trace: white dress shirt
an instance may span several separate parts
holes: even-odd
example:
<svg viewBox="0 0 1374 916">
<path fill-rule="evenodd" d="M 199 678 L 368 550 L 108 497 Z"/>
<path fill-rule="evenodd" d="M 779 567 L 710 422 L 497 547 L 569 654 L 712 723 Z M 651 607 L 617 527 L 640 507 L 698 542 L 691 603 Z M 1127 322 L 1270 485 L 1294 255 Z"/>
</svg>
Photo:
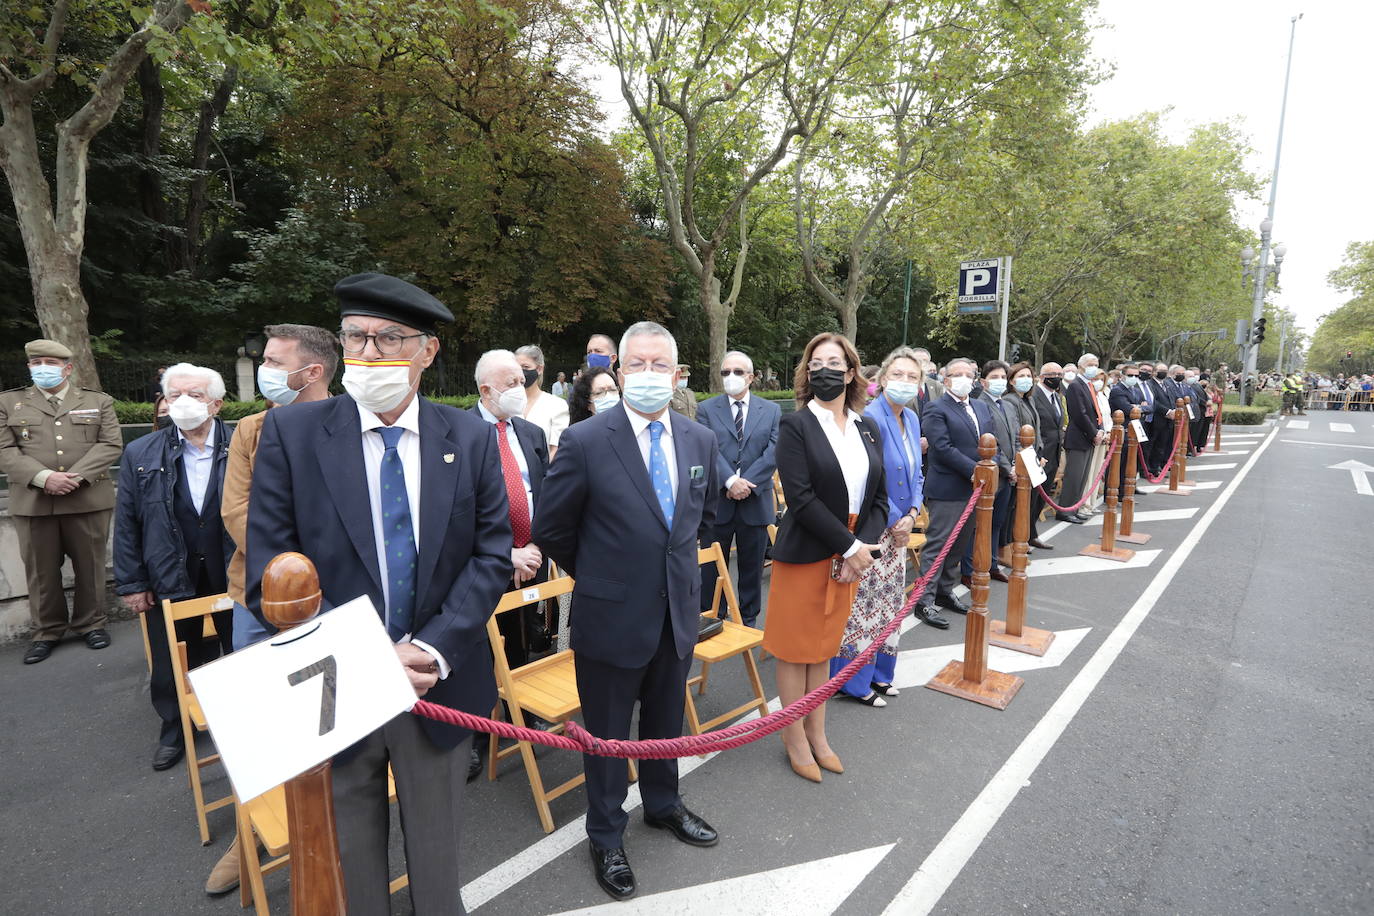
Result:
<svg viewBox="0 0 1374 916">
<path fill-rule="evenodd" d="M 663 426 L 663 431 L 660 438 L 660 444 L 664 454 L 675 504 L 680 500 L 678 493 L 678 474 L 670 415 L 666 409 L 659 419 Z M 621 401 L 622 408 L 629 418 L 646 470 L 650 470 L 650 452 L 653 437 L 648 427 L 653 421 L 630 409 Z"/>
<path fill-rule="evenodd" d="M 846 408 L 843 428 L 838 426 L 831 411 L 812 399 L 807 406 L 818 420 L 840 466 L 848 491 L 848 513 L 858 515 L 864 503 L 870 467 L 869 456 L 856 422 L 858 415 Z M 857 551 L 863 543 L 856 538 L 843 555 L 846 559 Z"/>
<path fill-rule="evenodd" d="M 531 521 L 534 517 L 534 506 L 532 492 L 532 485 L 528 463 L 521 444 L 515 432 L 513 423 L 508 418 L 505 433 L 507 441 L 518 465 L 524 485 L 526 497 L 528 514 Z M 480 400 L 478 405 L 480 417 L 495 426 L 501 420 L 488 410 Z"/>
<path fill-rule="evenodd" d="M 177 435 L 182 445 L 182 461 L 185 477 L 196 513 L 201 513 L 214 465 L 215 426 L 212 421 L 209 427 L 209 432 L 202 447 L 198 450 L 178 427 Z"/>
<path fill-rule="evenodd" d="M 738 399 L 727 395 L 727 401 L 729 409 L 730 422 L 733 428 L 737 409 L 735 405 L 740 405 L 739 410 L 742 414 L 743 423 L 746 427 L 750 407 L 748 390 Z M 742 467 L 736 467 L 736 472 L 724 482 L 724 488 L 729 489 L 739 480 L 742 474 Z"/>
<path fill-rule="evenodd" d="M 568 404 L 566 400 L 541 391 L 538 397 L 530 402 L 523 418 L 544 430 L 549 447 L 557 447 L 562 432 L 569 424 L 570 417 Z"/>
<path fill-rule="evenodd" d="M 368 487 L 368 495 L 374 540 L 381 578 L 384 603 L 389 604 L 389 577 L 385 550 L 380 492 L 380 468 L 385 449 L 381 436 L 371 431 L 387 426 L 376 414 L 357 404 L 362 431 L 361 440 Z M 405 430 L 396 446 L 403 468 L 412 526 L 418 557 L 425 548 L 420 542 L 419 534 L 421 493 L 419 398 L 415 397 L 392 426 Z M 441 654 L 424 642 L 412 639 L 412 634 L 407 633 L 398 641 L 412 643 L 434 657 L 438 663 L 440 679 L 446 678 L 451 670 Z M 417 594 L 415 612 L 422 597 Z"/>
</svg>

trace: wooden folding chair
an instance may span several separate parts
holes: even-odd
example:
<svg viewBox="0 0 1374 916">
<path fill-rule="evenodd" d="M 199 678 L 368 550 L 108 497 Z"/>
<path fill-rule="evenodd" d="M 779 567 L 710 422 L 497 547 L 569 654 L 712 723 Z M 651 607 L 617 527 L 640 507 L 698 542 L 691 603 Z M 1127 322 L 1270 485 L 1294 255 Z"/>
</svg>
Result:
<svg viewBox="0 0 1374 916">
<path fill-rule="evenodd" d="M 185 744 L 188 777 L 191 786 L 202 845 L 208 845 L 211 839 L 207 819 L 208 812 L 233 804 L 233 795 L 229 794 L 207 803 L 204 796 L 201 773 L 203 769 L 219 761 L 218 752 L 199 757 L 195 742 L 196 733 L 207 731 L 205 716 L 187 678 L 188 667 L 186 643 L 178 640 L 175 625 L 177 621 L 198 618 L 202 621 L 202 639 L 214 634 L 212 614 L 223 610 L 222 602 L 228 602 L 228 595 L 219 594 L 175 602 L 164 599 L 165 637 L 168 643 Z"/>
<path fill-rule="evenodd" d="M 915 574 L 912 584 L 907 587 L 908 594 L 921 574 L 921 552 L 927 540 L 927 532 L 929 524 L 929 514 L 924 504 L 920 509 L 907 543 L 908 554 L 911 560 Z"/>
<path fill-rule="evenodd" d="M 762 644 L 763 631 L 743 625 L 732 580 L 719 542 L 699 550 L 699 564 L 715 563 L 717 575 L 710 616 L 721 617 L 723 598 L 727 615 L 723 619 L 724 628 L 721 632 L 696 644 L 693 657 L 702 662 L 701 673 L 687 680 L 685 694 L 685 710 L 691 734 L 698 734 L 756 707 L 762 716 L 767 713 L 767 701 L 752 650 Z M 696 685 L 699 695 L 705 694 L 710 666 L 737 656 L 742 656 L 754 697 L 747 702 L 704 723 L 699 718 L 692 690 Z"/>
<path fill-rule="evenodd" d="M 513 612 L 548 599 L 571 593 L 574 587 L 574 579 L 566 575 L 506 593 L 487 623 L 499 695 L 509 710 L 512 723 L 525 728 L 527 712 L 554 724 L 548 731 L 555 734 L 565 732 L 567 721 L 579 713 L 581 706 L 576 685 L 573 651 L 569 648 L 512 670 L 506 659 L 504 641 L 496 623 L 500 614 Z M 541 825 L 546 833 L 553 832 L 554 825 L 549 802 L 582 785 L 585 780 L 583 772 L 551 789 L 545 789 L 532 742 L 518 741 L 502 749 L 494 733 L 489 739 L 488 780 L 496 780 L 498 762 L 518 753 L 525 769 Z M 633 761 L 627 761 L 631 782 L 637 778 Z M 501 706 L 499 702 L 493 716 L 501 718 Z"/>
<path fill-rule="evenodd" d="M 258 916 L 270 915 L 263 878 L 289 864 L 290 839 L 284 785 L 279 785 L 244 804 L 236 803 L 239 844 L 240 905 L 245 909 L 253 906 Z M 408 873 L 390 881 L 389 888 L 392 894 L 408 886 Z M 390 802 L 396 803 L 395 777 L 388 766 L 388 796 Z M 270 858 L 264 863 L 259 856 L 257 847 L 259 840 Z"/>
</svg>

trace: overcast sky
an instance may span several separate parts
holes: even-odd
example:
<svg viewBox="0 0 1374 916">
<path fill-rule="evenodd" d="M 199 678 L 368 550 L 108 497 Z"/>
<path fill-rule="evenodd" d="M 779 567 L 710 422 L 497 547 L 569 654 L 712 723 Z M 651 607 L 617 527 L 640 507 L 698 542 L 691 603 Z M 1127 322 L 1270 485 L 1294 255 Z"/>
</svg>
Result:
<svg viewBox="0 0 1374 916">
<path fill-rule="evenodd" d="M 1309 335 L 1322 315 L 1343 304 L 1343 296 L 1326 284 L 1327 273 L 1340 265 L 1347 243 L 1374 239 L 1374 181 L 1371 177 L 1374 123 L 1369 114 L 1374 32 L 1374 0 L 1099 0 L 1100 27 L 1093 42 L 1096 56 L 1114 66 L 1114 75 L 1092 90 L 1090 122 L 1126 118 L 1142 112 L 1172 109 L 1164 121 L 1171 138 L 1182 141 L 1194 124 L 1238 118 L 1254 150 L 1250 170 L 1267 178 L 1273 168 L 1291 16 L 1305 14 L 1298 24 L 1276 206 L 1274 239 L 1289 246 L 1276 303 L 1292 310 Z M 594 67 L 588 76 L 608 115 L 607 129 L 625 123 L 625 109 L 612 67 Z M 1240 201 L 1241 220 L 1256 232 L 1267 207 L 1268 189 L 1259 201 Z M 1231 273 L 1240 284 L 1239 251 Z"/>
</svg>

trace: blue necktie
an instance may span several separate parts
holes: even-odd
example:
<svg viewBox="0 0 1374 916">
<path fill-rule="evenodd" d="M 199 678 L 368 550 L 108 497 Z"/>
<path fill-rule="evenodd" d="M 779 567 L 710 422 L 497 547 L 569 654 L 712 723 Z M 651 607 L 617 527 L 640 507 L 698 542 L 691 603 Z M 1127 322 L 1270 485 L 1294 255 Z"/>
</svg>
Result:
<svg viewBox="0 0 1374 916">
<path fill-rule="evenodd" d="M 650 459 L 650 474 L 652 483 L 668 528 L 672 529 L 674 509 L 674 497 L 665 454 L 660 441 L 664 427 L 661 421 L 653 421 L 648 425 L 651 436 Z"/>
<path fill-rule="evenodd" d="M 396 641 L 413 631 L 417 553 L 403 466 L 397 447 L 404 430 L 398 427 L 382 427 L 375 430 L 383 440 L 385 448 L 380 467 L 381 509 L 385 557 L 382 566 L 388 581 L 388 606 L 385 620 L 389 636 Z"/>
</svg>

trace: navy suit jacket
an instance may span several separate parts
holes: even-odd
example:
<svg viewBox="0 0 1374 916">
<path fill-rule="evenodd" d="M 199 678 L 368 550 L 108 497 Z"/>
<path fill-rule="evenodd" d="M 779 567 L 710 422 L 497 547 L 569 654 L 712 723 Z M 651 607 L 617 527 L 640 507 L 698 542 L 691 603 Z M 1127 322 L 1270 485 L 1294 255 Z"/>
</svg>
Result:
<svg viewBox="0 0 1374 916">
<path fill-rule="evenodd" d="M 929 444 L 925 494 L 926 499 L 967 500 L 973 493 L 972 475 L 979 459 L 979 439 L 981 433 L 995 433 L 992 415 L 986 403 L 974 398 L 968 399 L 978 421 L 977 431 L 960 403 L 948 394 L 929 405 L 921 417 L 922 429 Z"/>
<path fill-rule="evenodd" d="M 421 487 L 414 637 L 438 650 L 451 668 L 450 675 L 425 694 L 425 699 L 476 714 L 488 715 L 497 699 L 485 625 L 510 580 L 512 539 L 506 494 L 493 427 L 469 412 L 419 399 Z M 326 610 L 366 594 L 380 611 L 384 604 L 369 501 L 358 408 L 351 396 L 273 409 L 264 422 L 256 457 L 248 512 L 247 606 L 260 619 L 261 578 L 267 563 L 280 552 L 299 551 L 316 563 Z M 451 748 L 463 740 L 469 731 L 422 718 L 421 723 L 436 747 Z"/>
<path fill-rule="evenodd" d="M 696 421 L 715 433 L 718 448 L 717 475 L 721 489 L 717 503 L 716 524 L 723 525 L 735 520 L 744 525 L 765 526 L 774 522 L 773 475 L 776 469 L 775 453 L 781 412 L 779 406 L 770 401 L 749 393 L 747 401 L 743 446 L 735 434 L 733 399 L 726 395 L 712 397 L 699 405 Z M 750 495 L 741 501 L 728 498 L 724 490 L 725 481 L 736 474 L 737 468 L 740 476 L 757 485 Z"/>
<path fill-rule="evenodd" d="M 634 434 L 625 404 L 566 428 L 546 477 L 534 525 L 534 542 L 575 579 L 571 608 L 571 646 L 579 655 L 614 666 L 631 669 L 646 666 L 657 651 L 667 616 L 671 622 L 678 658 L 686 658 L 696 644 L 699 627 L 701 576 L 698 561 L 698 543 L 707 543 L 714 524 L 719 488 L 716 437 L 699 423 L 669 411 L 662 420 L 671 423 L 677 475 L 672 529 L 668 528 Z"/>
<path fill-rule="evenodd" d="M 1097 432 L 1104 428 L 1099 424 L 1097 407 L 1095 402 L 1096 394 L 1091 384 L 1084 377 L 1080 376 L 1068 385 L 1065 393 L 1069 423 L 1065 433 L 1064 448 L 1074 450 L 1091 450 L 1094 446 L 1093 440 Z"/>
<path fill-rule="evenodd" d="M 1108 396 L 1110 409 L 1113 413 L 1118 410 L 1122 411 L 1124 422 L 1129 425 L 1131 417 L 1131 407 L 1140 406 L 1142 423 L 1145 417 L 1145 397 L 1140 385 L 1131 388 L 1119 383 L 1111 389 Z"/>
</svg>

